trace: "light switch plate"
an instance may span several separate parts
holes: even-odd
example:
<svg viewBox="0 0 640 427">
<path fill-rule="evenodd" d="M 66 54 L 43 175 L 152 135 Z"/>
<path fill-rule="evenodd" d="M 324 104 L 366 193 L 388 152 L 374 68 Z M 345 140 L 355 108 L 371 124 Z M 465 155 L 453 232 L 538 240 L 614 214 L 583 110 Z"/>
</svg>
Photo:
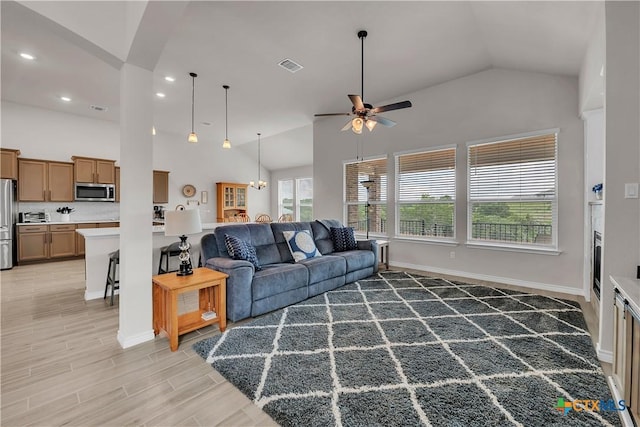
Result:
<svg viewBox="0 0 640 427">
<path fill-rule="evenodd" d="M 639 184 L 637 183 L 625 183 L 625 198 L 638 198 Z"/>
</svg>

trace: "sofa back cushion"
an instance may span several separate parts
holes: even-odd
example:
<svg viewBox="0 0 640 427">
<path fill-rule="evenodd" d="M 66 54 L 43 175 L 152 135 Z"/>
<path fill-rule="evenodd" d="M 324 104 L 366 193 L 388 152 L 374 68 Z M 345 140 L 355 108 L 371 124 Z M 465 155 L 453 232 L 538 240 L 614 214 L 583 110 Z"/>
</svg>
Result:
<svg viewBox="0 0 640 427">
<path fill-rule="evenodd" d="M 315 220 L 311 225 L 316 246 L 322 255 L 334 252 L 334 247 L 330 232 L 331 227 L 339 228 L 343 226 L 339 220 Z"/>
<path fill-rule="evenodd" d="M 210 233 L 211 234 L 206 234 L 202 236 L 201 241 L 201 257 L 203 264 L 208 259 L 220 256 L 215 235 L 216 234 Z"/>
<path fill-rule="evenodd" d="M 294 260 L 286 240 L 283 234 L 284 231 L 299 231 L 306 230 L 310 232 L 313 238 L 313 231 L 309 222 L 284 222 L 282 223 L 272 223 L 270 224 L 273 236 L 275 240 L 282 262 L 294 262 Z"/>
<path fill-rule="evenodd" d="M 255 248 L 257 257 L 260 265 L 267 265 L 282 262 L 274 237 L 269 224 L 259 223 L 251 223 L 249 224 L 238 224 L 219 226 L 214 231 L 220 256 L 231 258 L 226 248 L 224 235 L 227 234 L 233 236 L 250 244 Z"/>
</svg>

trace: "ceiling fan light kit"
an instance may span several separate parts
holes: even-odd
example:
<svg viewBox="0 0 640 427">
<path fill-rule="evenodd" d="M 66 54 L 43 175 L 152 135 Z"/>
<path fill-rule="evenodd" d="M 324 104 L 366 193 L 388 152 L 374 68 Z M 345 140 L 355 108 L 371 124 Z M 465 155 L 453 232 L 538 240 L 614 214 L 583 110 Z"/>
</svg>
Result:
<svg viewBox="0 0 640 427">
<path fill-rule="evenodd" d="M 315 114 L 316 117 L 348 115 L 356 116 L 346 124 L 341 130 L 344 131 L 350 128 L 356 134 L 362 134 L 363 124 L 371 132 L 376 126 L 379 123 L 387 127 L 391 127 L 397 124 L 393 121 L 376 115 L 382 112 L 408 108 L 412 106 L 411 101 L 405 101 L 378 107 L 374 107 L 370 104 L 363 102 L 364 96 L 364 40 L 368 34 L 366 30 L 361 30 L 356 34 L 361 41 L 361 95 L 348 95 L 353 105 L 350 113 L 337 113 Z"/>
<path fill-rule="evenodd" d="M 195 79 L 198 75 L 196 73 L 190 72 L 189 74 L 192 78 L 192 92 L 191 115 L 191 131 L 189 135 L 188 136 L 188 142 L 191 143 L 197 143 L 198 141 L 197 135 L 194 131 L 194 97 Z"/>
</svg>

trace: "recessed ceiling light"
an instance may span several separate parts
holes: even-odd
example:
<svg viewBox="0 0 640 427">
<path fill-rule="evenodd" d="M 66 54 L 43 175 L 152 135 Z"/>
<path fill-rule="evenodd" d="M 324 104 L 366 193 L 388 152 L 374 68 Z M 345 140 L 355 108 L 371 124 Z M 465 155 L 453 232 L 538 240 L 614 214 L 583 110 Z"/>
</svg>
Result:
<svg viewBox="0 0 640 427">
<path fill-rule="evenodd" d="M 60 100 L 64 101 L 65 102 L 70 102 L 71 100 L 72 99 L 66 96 L 60 96 Z"/>
<path fill-rule="evenodd" d="M 159 92 L 155 94 L 157 95 L 156 96 L 160 98 L 164 98 L 166 95 L 163 93 Z"/>
<path fill-rule="evenodd" d="M 30 60 L 34 60 L 35 58 L 34 56 L 28 53 L 24 52 L 20 53 L 20 56 L 25 59 Z"/>
<path fill-rule="evenodd" d="M 175 78 L 170 76 L 165 76 L 164 79 L 169 82 L 174 82 L 175 80 Z"/>
</svg>

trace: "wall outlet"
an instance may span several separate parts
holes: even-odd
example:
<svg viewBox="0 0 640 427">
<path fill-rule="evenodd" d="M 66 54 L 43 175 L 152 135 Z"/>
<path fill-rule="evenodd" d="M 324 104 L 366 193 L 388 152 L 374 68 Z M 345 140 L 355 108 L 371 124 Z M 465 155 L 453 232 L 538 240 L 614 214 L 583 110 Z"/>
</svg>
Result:
<svg viewBox="0 0 640 427">
<path fill-rule="evenodd" d="M 625 183 L 625 198 L 638 198 L 638 195 L 639 187 L 638 183 Z"/>
<path fill-rule="evenodd" d="M 455 251 L 451 251 L 450 253 L 450 257 L 451 259 L 455 259 L 456 255 Z"/>
</svg>

